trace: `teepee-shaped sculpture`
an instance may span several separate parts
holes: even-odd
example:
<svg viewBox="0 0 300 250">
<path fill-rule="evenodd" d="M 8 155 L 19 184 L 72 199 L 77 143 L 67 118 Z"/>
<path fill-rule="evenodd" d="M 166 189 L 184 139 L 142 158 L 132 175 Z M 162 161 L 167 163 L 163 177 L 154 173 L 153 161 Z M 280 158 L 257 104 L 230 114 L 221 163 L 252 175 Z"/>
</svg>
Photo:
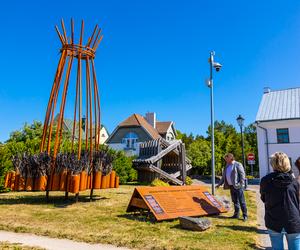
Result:
<svg viewBox="0 0 300 250">
<path fill-rule="evenodd" d="M 93 148 L 97 150 L 99 148 L 100 136 L 100 101 L 96 76 L 94 61 L 96 50 L 102 39 L 101 29 L 96 25 L 92 34 L 88 39 L 86 44 L 83 43 L 84 27 L 84 21 L 82 21 L 79 43 L 75 45 L 74 30 L 74 23 L 72 18 L 71 23 L 71 36 L 68 38 L 63 20 L 61 21 L 62 31 L 62 35 L 57 26 L 55 27 L 60 40 L 62 44 L 61 54 L 54 80 L 47 108 L 44 124 L 42 139 L 40 147 L 41 152 L 47 151 L 50 154 L 52 140 L 54 140 L 54 148 L 52 154 L 53 158 L 55 158 L 60 149 L 60 145 L 62 140 L 62 134 L 65 108 L 70 79 L 70 75 L 73 64 L 77 60 L 76 85 L 76 91 L 72 135 L 72 150 L 77 151 L 79 160 L 81 156 L 82 146 L 82 142 L 85 141 L 85 148 L 89 147 L 90 157 L 92 157 Z M 85 138 L 82 138 L 82 127 L 83 107 L 85 107 Z M 55 121 L 55 112 L 59 107 L 58 119 Z M 83 93 L 83 89 L 85 92 L 85 106 L 82 102 Z M 56 128 L 55 137 L 53 134 L 53 128 L 56 121 Z M 78 142 L 77 149 L 75 149 L 75 138 Z M 83 71 L 85 71 L 85 80 L 82 76 Z M 60 106 L 58 107 L 58 100 L 60 100 Z M 61 97 L 59 95 L 61 91 Z M 77 119 L 79 124 L 77 124 Z"/>
<path fill-rule="evenodd" d="M 113 157 L 107 148 L 99 148 L 100 140 L 100 100 L 94 62 L 96 50 L 102 40 L 101 29 L 96 25 L 90 37 L 84 42 L 84 22 L 81 23 L 79 41 L 75 44 L 74 29 L 74 23 L 71 19 L 71 34 L 68 38 L 63 20 L 61 20 L 62 34 L 57 26 L 55 27 L 62 45 L 60 50 L 61 54 L 50 95 L 46 112 L 39 154 L 29 155 L 30 154 L 16 155 L 13 161 L 15 171 L 7 172 L 4 185 L 14 191 L 47 191 L 46 195 L 47 199 L 50 191 L 65 191 L 66 198 L 69 192 L 76 194 L 76 201 L 80 191 L 91 190 L 90 195 L 92 199 L 93 189 L 113 188 L 118 187 L 119 178 L 112 169 Z M 74 114 L 72 121 L 68 122 L 68 135 L 64 137 L 66 124 L 64 119 L 65 111 L 69 111 Z M 68 146 L 66 152 L 61 152 L 63 143 Z"/>
</svg>

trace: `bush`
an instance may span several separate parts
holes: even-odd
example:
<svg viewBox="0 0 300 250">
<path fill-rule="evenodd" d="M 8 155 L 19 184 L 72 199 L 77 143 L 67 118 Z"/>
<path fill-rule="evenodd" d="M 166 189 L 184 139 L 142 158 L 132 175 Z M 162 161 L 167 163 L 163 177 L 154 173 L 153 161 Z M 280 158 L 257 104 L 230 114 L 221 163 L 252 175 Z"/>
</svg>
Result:
<svg viewBox="0 0 300 250">
<path fill-rule="evenodd" d="M 193 181 L 192 180 L 188 175 L 186 178 L 186 185 L 192 185 Z"/>
<path fill-rule="evenodd" d="M 169 183 L 167 183 L 159 179 L 154 179 L 150 185 L 153 186 L 157 187 L 160 186 L 170 186 Z"/>
<path fill-rule="evenodd" d="M 113 169 L 115 170 L 117 174 L 120 178 L 120 183 L 123 184 L 129 182 L 136 181 L 137 179 L 137 171 L 133 168 L 132 163 L 132 159 L 133 161 L 134 157 L 129 157 L 125 155 L 123 151 L 111 151 L 113 155 L 114 153 L 115 155 L 115 159 L 113 162 Z"/>
</svg>

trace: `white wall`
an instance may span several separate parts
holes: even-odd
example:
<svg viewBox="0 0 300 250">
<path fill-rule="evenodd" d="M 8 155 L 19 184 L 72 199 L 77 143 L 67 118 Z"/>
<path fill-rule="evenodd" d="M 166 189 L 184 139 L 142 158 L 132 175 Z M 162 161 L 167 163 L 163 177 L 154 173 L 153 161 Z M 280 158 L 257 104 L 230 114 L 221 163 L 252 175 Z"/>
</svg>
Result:
<svg viewBox="0 0 300 250">
<path fill-rule="evenodd" d="M 109 136 L 107 130 L 106 131 L 105 127 L 102 127 L 100 131 L 100 144 L 104 144 L 106 140 L 107 140 Z"/>
<path fill-rule="evenodd" d="M 259 159 L 260 179 L 273 169 L 269 164 L 269 157 L 276 152 L 281 151 L 287 154 L 291 158 L 294 172 L 296 176 L 299 174 L 297 169 L 294 165 L 295 160 L 300 156 L 300 119 L 298 120 L 290 120 L 267 122 L 262 122 L 258 124 L 258 125 L 267 129 L 268 133 L 268 146 L 266 143 L 266 136 L 264 130 L 258 127 L 257 128 L 257 137 L 258 145 Z M 289 128 L 289 139 L 290 143 L 285 143 L 277 144 L 277 134 L 275 130 L 279 128 Z M 267 145 L 269 149 L 269 154 L 267 157 Z M 270 169 L 268 172 L 268 165 Z"/>
<path fill-rule="evenodd" d="M 175 138 L 175 136 L 173 132 L 172 126 L 170 126 L 167 131 L 166 136 L 166 140 L 169 141 L 168 138 L 168 137 L 172 139 L 170 140 L 174 140 Z"/>
</svg>

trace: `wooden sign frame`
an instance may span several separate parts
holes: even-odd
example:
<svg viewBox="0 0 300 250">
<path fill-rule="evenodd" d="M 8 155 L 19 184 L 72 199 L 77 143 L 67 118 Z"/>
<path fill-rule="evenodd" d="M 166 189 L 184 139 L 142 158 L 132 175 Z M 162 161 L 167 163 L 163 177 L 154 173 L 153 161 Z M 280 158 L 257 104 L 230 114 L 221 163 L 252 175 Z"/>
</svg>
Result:
<svg viewBox="0 0 300 250">
<path fill-rule="evenodd" d="M 227 212 L 225 208 L 214 196 L 210 194 L 206 187 L 202 186 L 180 186 L 158 187 L 147 187 L 136 187 L 129 203 L 127 210 L 127 212 L 132 212 L 143 209 L 151 211 L 158 221 L 174 219 L 183 216 L 200 216 L 217 214 Z"/>
</svg>

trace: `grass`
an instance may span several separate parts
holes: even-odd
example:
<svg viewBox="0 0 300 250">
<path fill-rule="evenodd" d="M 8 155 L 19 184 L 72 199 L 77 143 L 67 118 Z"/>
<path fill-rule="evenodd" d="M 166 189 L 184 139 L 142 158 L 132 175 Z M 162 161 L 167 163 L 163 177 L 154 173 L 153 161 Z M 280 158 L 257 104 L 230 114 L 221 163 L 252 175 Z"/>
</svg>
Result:
<svg viewBox="0 0 300 250">
<path fill-rule="evenodd" d="M 104 243 L 139 249 L 242 249 L 251 249 L 255 248 L 257 230 L 256 223 L 256 208 L 255 193 L 251 191 L 245 192 L 249 214 L 248 222 L 225 218 L 231 216 L 231 212 L 213 217 L 208 217 L 212 222 L 212 226 L 209 230 L 202 232 L 194 232 L 180 229 L 178 220 L 160 222 L 156 222 L 144 215 L 127 214 L 126 209 L 135 186 L 120 186 L 120 189 L 109 189 L 96 191 L 97 199 L 92 202 L 88 201 L 88 192 L 81 193 L 79 203 L 74 203 L 74 199 L 69 201 L 64 201 L 63 192 L 50 192 L 51 199 L 50 203 L 45 203 L 45 192 L 25 192 L 0 194 L 0 230 L 20 232 L 26 232 L 58 238 L 67 238 L 73 240 L 94 243 Z M 227 191 L 219 189 L 217 194 L 230 196 Z"/>
<path fill-rule="evenodd" d="M 41 248 L 27 246 L 17 243 L 1 242 L 0 243 L 0 249 L 5 250 L 44 250 Z"/>
</svg>

